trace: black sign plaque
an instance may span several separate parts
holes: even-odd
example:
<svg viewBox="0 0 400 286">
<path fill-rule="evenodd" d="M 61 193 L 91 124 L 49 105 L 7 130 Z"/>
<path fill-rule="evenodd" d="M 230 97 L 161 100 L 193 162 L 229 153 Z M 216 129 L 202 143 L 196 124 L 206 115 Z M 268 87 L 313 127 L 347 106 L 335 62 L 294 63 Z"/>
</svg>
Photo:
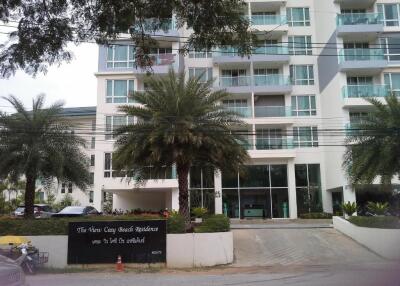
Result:
<svg viewBox="0 0 400 286">
<path fill-rule="evenodd" d="M 146 221 L 106 221 L 84 222 L 73 222 L 69 223 L 68 245 L 68 264 L 84 264 L 107 263 L 115 263 L 119 254 L 123 263 L 151 263 L 166 262 L 166 222 L 163 220 L 148 220 Z"/>
</svg>

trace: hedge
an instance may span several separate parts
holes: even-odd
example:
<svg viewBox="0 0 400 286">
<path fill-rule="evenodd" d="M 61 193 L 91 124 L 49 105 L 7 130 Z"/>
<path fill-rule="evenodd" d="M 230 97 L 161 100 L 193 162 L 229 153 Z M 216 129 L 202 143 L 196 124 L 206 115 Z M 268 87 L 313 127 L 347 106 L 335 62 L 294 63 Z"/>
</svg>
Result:
<svg viewBox="0 0 400 286">
<path fill-rule="evenodd" d="M 361 216 L 353 216 L 347 220 L 355 225 L 362 227 L 376 228 L 391 229 L 400 229 L 400 218 L 392 216 L 373 216 L 369 217 Z"/>
<path fill-rule="evenodd" d="M 222 214 L 217 214 L 219 215 L 211 215 L 206 217 L 201 225 L 195 228 L 194 231 L 198 233 L 220 232 L 226 232 L 230 231 L 230 222 L 229 218 Z"/>
<path fill-rule="evenodd" d="M 332 214 L 328 213 L 318 212 L 313 212 L 309 213 L 304 213 L 299 215 L 300 218 L 305 219 L 330 219 L 332 218 Z"/>
</svg>

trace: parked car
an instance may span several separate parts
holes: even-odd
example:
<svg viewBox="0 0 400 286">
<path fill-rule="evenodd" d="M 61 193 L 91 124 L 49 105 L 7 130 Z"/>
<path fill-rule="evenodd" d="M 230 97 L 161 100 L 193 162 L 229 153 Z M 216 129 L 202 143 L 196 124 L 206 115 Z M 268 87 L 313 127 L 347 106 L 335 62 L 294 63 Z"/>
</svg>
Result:
<svg viewBox="0 0 400 286">
<path fill-rule="evenodd" d="M 21 267 L 14 261 L 4 256 L 0 255 L 0 285 L 9 286 L 27 286 L 25 278 L 25 275 Z"/>
<path fill-rule="evenodd" d="M 64 209 L 57 213 L 52 215 L 52 217 L 68 217 L 87 216 L 100 215 L 101 213 L 97 211 L 94 207 L 90 206 L 69 206 L 64 208 Z"/>
<path fill-rule="evenodd" d="M 47 218 L 51 217 L 54 213 L 54 212 L 50 206 L 46 204 L 35 204 L 34 207 L 34 214 L 35 218 Z M 23 217 L 24 215 L 25 210 L 25 206 L 23 205 L 21 205 L 14 211 L 14 215 L 17 217 Z"/>
</svg>

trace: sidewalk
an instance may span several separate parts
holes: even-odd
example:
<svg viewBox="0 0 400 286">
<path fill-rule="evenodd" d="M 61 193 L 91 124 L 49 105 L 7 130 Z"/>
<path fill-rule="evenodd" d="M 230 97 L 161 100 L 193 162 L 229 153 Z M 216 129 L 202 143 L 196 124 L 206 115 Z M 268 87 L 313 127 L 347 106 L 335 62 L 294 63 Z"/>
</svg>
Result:
<svg viewBox="0 0 400 286">
<path fill-rule="evenodd" d="M 333 228 L 332 219 L 264 219 L 266 220 L 260 219 L 246 219 L 248 220 L 231 219 L 231 229 L 296 229 L 319 228 Z"/>
</svg>

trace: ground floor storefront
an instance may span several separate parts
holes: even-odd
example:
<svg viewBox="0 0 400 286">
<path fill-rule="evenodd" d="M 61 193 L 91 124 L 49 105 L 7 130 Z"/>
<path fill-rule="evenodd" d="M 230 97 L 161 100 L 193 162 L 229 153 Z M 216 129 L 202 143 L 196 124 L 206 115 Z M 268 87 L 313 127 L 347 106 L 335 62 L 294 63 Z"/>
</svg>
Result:
<svg viewBox="0 0 400 286">
<path fill-rule="evenodd" d="M 216 172 L 209 168 L 201 168 L 193 167 L 190 172 L 189 179 L 190 208 L 202 207 L 207 209 L 209 213 L 220 213 L 232 218 L 246 219 L 251 218 L 296 218 L 303 213 L 328 211 L 333 208 L 329 199 L 324 204 L 321 182 L 320 164 L 296 164 L 292 162 L 288 164 L 256 164 L 244 166 L 239 172 L 235 173 L 220 171 Z M 144 189 L 117 191 L 111 190 L 113 194 L 113 209 L 132 210 L 137 209 L 146 210 L 179 209 L 177 188 L 153 189 Z"/>
</svg>

